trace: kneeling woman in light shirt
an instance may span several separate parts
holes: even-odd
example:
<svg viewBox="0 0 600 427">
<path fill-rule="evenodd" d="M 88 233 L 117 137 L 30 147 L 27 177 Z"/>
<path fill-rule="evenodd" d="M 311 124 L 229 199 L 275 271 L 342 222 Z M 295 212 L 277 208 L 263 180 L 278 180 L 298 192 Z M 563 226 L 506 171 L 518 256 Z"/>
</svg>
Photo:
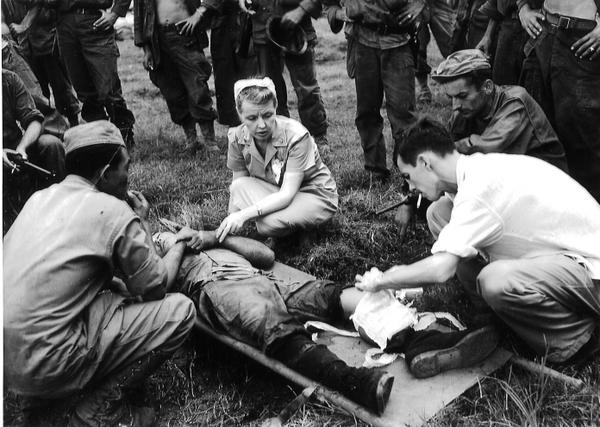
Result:
<svg viewBox="0 0 600 427">
<path fill-rule="evenodd" d="M 336 185 L 328 168 L 322 161 L 316 144 L 306 128 L 296 120 L 276 115 L 277 99 L 274 85 L 270 78 L 239 80 L 234 87 L 236 106 L 242 124 L 230 130 L 228 136 L 229 141 L 227 167 L 233 171 L 233 179 L 230 188 L 229 214 L 222 222 L 217 231 L 217 237 L 221 241 L 229 234 L 238 232 L 248 220 L 255 220 L 260 235 L 276 237 L 286 235 L 296 231 L 317 226 L 331 219 L 337 210 L 338 200 Z"/>
</svg>

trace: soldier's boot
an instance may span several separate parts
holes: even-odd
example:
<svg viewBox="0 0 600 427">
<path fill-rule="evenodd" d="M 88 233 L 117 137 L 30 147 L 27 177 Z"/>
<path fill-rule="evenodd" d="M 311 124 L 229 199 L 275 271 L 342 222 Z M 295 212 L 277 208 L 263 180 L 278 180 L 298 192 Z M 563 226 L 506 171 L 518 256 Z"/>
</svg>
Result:
<svg viewBox="0 0 600 427">
<path fill-rule="evenodd" d="M 186 137 L 185 151 L 193 156 L 195 155 L 204 148 L 198 138 L 196 127 L 196 123 L 190 120 L 182 126 Z"/>
<path fill-rule="evenodd" d="M 329 166 L 332 160 L 332 153 L 331 148 L 328 141 L 327 135 L 328 134 L 324 133 L 313 137 L 319 150 L 320 155 L 324 163 Z"/>
<path fill-rule="evenodd" d="M 156 417 L 153 408 L 132 406 L 125 401 L 124 394 L 129 390 L 137 387 L 170 356 L 171 352 L 153 351 L 145 356 L 111 375 L 103 382 L 92 388 L 77 405 L 69 421 L 69 427 L 129 426 L 144 427 L 155 425 Z"/>
<path fill-rule="evenodd" d="M 417 99 L 417 101 L 424 103 L 432 103 L 432 93 L 430 88 L 428 84 L 428 75 L 426 74 L 417 76 L 417 80 L 419 88 L 419 93 Z"/>
<path fill-rule="evenodd" d="M 303 375 L 339 392 L 348 398 L 379 415 L 383 412 L 387 404 L 393 383 L 394 377 L 384 371 L 359 367 L 361 368 L 350 367 L 323 345 L 317 345 L 305 336 L 299 334 L 284 338 L 272 356 Z"/>
<path fill-rule="evenodd" d="M 215 154 L 220 153 L 220 149 L 217 144 L 216 141 L 214 127 L 214 120 L 208 121 L 199 121 L 199 124 L 203 139 L 203 144 L 209 154 Z"/>
</svg>

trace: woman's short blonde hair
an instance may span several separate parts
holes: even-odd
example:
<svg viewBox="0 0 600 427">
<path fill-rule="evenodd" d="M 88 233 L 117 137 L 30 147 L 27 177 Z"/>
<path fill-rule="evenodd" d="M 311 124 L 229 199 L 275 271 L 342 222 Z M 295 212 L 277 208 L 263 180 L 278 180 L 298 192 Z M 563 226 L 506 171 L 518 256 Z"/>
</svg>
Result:
<svg viewBox="0 0 600 427">
<path fill-rule="evenodd" d="M 253 78 L 241 80 L 235 83 L 234 89 L 236 108 L 240 114 L 243 101 L 247 101 L 255 104 L 262 105 L 266 104 L 271 100 L 277 109 L 277 99 L 274 85 L 271 79 L 266 77 L 264 78 Z"/>
</svg>

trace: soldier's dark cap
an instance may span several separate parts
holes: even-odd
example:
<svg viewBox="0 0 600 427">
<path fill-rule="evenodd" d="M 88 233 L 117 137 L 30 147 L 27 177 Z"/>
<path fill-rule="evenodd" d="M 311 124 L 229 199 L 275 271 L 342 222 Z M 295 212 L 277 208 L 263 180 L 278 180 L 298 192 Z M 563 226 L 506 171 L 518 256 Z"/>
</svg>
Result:
<svg viewBox="0 0 600 427">
<path fill-rule="evenodd" d="M 437 67 L 432 74 L 432 79 L 439 81 L 451 80 L 477 70 L 487 70 L 491 69 L 491 65 L 486 55 L 480 49 L 468 49 L 455 52 L 451 54 L 443 61 Z"/>
</svg>

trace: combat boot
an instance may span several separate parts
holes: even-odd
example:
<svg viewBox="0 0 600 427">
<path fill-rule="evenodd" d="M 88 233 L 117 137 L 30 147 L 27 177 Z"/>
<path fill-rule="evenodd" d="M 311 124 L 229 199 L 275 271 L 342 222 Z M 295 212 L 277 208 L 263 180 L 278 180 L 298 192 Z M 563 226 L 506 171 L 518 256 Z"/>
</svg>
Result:
<svg viewBox="0 0 600 427">
<path fill-rule="evenodd" d="M 328 140 L 327 135 L 328 134 L 324 133 L 314 137 L 315 142 L 319 150 L 320 155 L 322 160 L 326 165 L 330 165 L 332 161 L 332 152 Z"/>
<path fill-rule="evenodd" d="M 216 154 L 221 152 L 216 142 L 214 127 L 214 121 L 210 120 L 211 121 L 199 121 L 200 129 L 202 134 L 203 140 L 203 144 L 205 148 L 209 154 Z"/>
<path fill-rule="evenodd" d="M 365 368 L 357 368 L 349 366 L 334 354 L 324 345 L 317 345 L 306 336 L 298 334 L 281 340 L 280 347 L 273 356 L 301 374 L 339 392 L 346 397 L 365 407 L 378 415 L 382 414 L 388 402 L 394 379 L 391 375 L 384 371 Z"/>
<path fill-rule="evenodd" d="M 182 126 L 185 134 L 186 140 L 185 148 L 184 148 L 186 152 L 193 156 L 203 148 L 198 138 L 195 122 L 190 121 Z"/>
</svg>

